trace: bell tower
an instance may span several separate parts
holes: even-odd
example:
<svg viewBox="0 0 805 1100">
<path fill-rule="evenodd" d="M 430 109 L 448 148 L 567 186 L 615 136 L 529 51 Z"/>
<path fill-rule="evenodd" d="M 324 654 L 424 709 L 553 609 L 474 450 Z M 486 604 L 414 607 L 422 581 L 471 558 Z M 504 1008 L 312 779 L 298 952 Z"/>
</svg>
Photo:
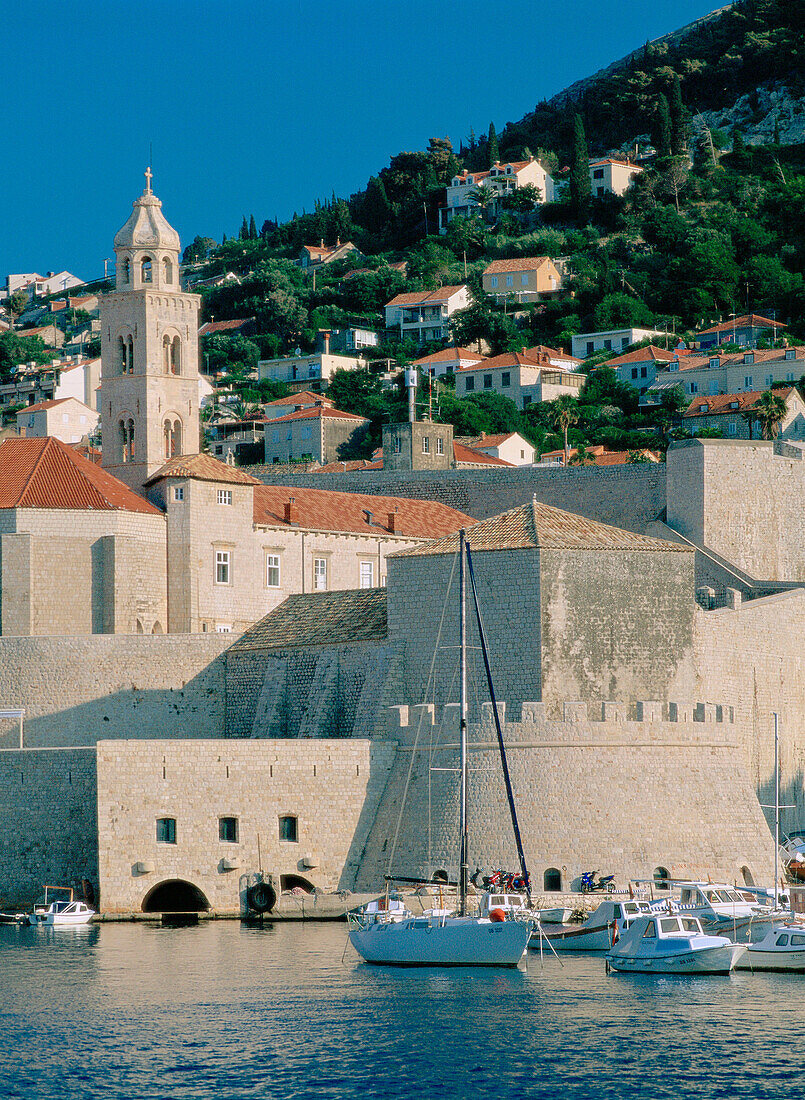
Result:
<svg viewBox="0 0 805 1100">
<path fill-rule="evenodd" d="M 180 237 L 163 216 L 160 201 L 151 191 L 151 167 L 145 171 L 146 185 L 125 224 L 115 236 L 116 289 L 103 297 L 101 308 L 101 341 L 102 373 L 99 393 L 102 441 L 102 466 L 136 491 L 142 492 L 145 481 L 173 455 L 199 453 L 199 424 L 198 321 L 200 296 L 182 292 L 179 280 Z"/>
</svg>

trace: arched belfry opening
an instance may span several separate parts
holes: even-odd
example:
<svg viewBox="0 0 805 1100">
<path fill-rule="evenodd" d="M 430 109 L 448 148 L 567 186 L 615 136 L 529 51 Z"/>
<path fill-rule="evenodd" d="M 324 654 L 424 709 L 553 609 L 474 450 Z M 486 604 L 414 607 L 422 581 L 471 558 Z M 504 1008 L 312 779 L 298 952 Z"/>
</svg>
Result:
<svg viewBox="0 0 805 1100">
<path fill-rule="evenodd" d="M 206 912 L 211 908 L 210 903 L 200 889 L 188 881 L 177 879 L 172 879 L 158 884 L 147 893 L 142 903 L 142 911 L 146 913 L 179 913 Z"/>
</svg>

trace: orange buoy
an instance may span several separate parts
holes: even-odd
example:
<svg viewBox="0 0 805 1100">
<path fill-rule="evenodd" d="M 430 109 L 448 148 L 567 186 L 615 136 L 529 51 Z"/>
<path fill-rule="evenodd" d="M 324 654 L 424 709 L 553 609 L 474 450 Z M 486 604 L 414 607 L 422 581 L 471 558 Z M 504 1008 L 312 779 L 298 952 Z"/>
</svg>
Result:
<svg viewBox="0 0 805 1100">
<path fill-rule="evenodd" d="M 495 923 L 504 922 L 506 918 L 506 915 L 504 910 L 500 908 L 495 908 L 489 911 L 489 917 L 490 921 Z"/>
</svg>

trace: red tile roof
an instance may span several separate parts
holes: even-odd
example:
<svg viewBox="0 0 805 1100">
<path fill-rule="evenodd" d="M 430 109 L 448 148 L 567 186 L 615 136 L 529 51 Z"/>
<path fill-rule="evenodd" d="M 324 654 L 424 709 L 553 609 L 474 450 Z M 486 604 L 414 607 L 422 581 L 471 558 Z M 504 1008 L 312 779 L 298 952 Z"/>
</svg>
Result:
<svg viewBox="0 0 805 1100">
<path fill-rule="evenodd" d="M 704 395 L 695 398 L 683 414 L 683 418 L 730 414 L 740 414 L 755 407 L 763 391 L 750 391 L 734 394 Z M 773 392 L 786 401 L 792 391 L 793 386 L 776 388 Z"/>
<path fill-rule="evenodd" d="M 73 448 L 53 437 L 6 439 L 0 443 L 0 508 L 15 508 L 19 507 L 99 511 L 121 510 L 149 514 L 162 515 L 159 509 L 135 493 L 111 474 L 84 458 Z"/>
<path fill-rule="evenodd" d="M 454 441 L 453 446 L 453 451 L 454 459 L 457 465 L 472 465 L 495 466 L 512 467 L 512 464 L 496 457 L 463 445 Z"/>
<path fill-rule="evenodd" d="M 444 286 L 436 290 L 430 291 L 408 292 L 399 294 L 387 303 L 386 307 L 394 305 L 415 305 L 433 303 L 447 300 L 461 290 L 467 289 L 465 285 Z"/>
<path fill-rule="evenodd" d="M 199 336 L 236 330 L 254 321 L 253 317 L 245 319 L 235 319 L 212 322 L 208 322 L 202 325 L 197 332 Z"/>
<path fill-rule="evenodd" d="M 416 360 L 413 364 L 418 366 L 422 365 L 426 366 L 431 363 L 448 362 L 456 362 L 461 359 L 473 360 L 478 362 L 484 359 L 483 355 L 470 349 L 456 346 L 450 346 Z"/>
<path fill-rule="evenodd" d="M 488 275 L 529 270 L 537 270 L 545 264 L 552 262 L 550 257 L 545 256 L 537 257 L 522 257 L 511 259 L 501 259 L 492 261 L 485 269 L 483 274 Z"/>
<path fill-rule="evenodd" d="M 694 355 L 679 360 L 679 371 L 683 371 L 709 368 L 711 360 L 718 360 L 718 367 L 731 365 L 736 366 L 744 365 L 749 366 L 765 363 L 781 363 L 790 362 L 802 364 L 801 353 L 805 353 L 805 347 L 798 346 L 788 349 L 756 349 L 725 354 L 714 347 L 709 353 Z M 785 350 L 793 350 L 798 357 L 790 361 L 785 359 Z M 745 355 L 751 355 L 754 359 L 750 362 L 745 362 Z"/>
<path fill-rule="evenodd" d="M 623 160 L 615 158 L 599 158 L 598 160 L 589 160 L 589 167 L 591 168 L 607 164 L 623 166 L 641 173 L 644 169 L 638 165 L 634 164 L 628 160 Z"/>
<path fill-rule="evenodd" d="M 163 478 L 178 477 L 225 483 L 259 485 L 259 481 L 244 471 L 218 460 L 207 454 L 177 455 L 169 460 L 144 483 L 148 486 Z"/>
<path fill-rule="evenodd" d="M 647 362 L 651 361 L 658 362 L 670 362 L 674 357 L 674 352 L 661 349 L 653 345 L 649 345 L 615 357 L 600 365 L 612 368 L 625 364 Z"/>
<path fill-rule="evenodd" d="M 309 403 L 314 404 L 318 402 L 327 407 L 334 407 L 334 402 L 326 396 L 309 391 L 299 391 L 301 392 L 264 403 L 266 407 L 303 405 Z"/>
<path fill-rule="evenodd" d="M 698 331 L 697 336 L 717 332 L 726 332 L 738 328 L 755 327 L 784 329 L 788 327 L 780 322 L 751 313 Z"/>
<path fill-rule="evenodd" d="M 52 399 L 42 401 L 19 410 L 17 415 L 30 412 L 35 412 L 48 410 L 57 406 L 67 401 L 77 399 L 71 398 L 63 398 L 59 399 Z"/>
<path fill-rule="evenodd" d="M 467 515 L 437 502 L 304 488 L 261 485 L 254 489 L 254 524 L 273 526 L 291 526 L 285 519 L 285 507 L 292 499 L 296 510 L 296 526 L 309 529 L 370 534 L 390 534 L 389 514 L 394 513 L 394 534 L 420 538 L 437 538 L 454 532 L 476 521 Z M 366 512 L 372 513 L 372 523 L 368 521 Z"/>
<path fill-rule="evenodd" d="M 321 406 L 309 408 L 304 408 L 267 421 L 271 425 L 299 420 L 316 419 L 348 419 L 368 423 L 367 418 L 340 410 Z"/>
<path fill-rule="evenodd" d="M 372 461 L 365 459 L 334 461 L 315 468 L 309 472 L 316 473 L 345 472 L 352 472 L 358 470 L 380 470 L 384 467 L 382 457 L 378 460 Z"/>
</svg>

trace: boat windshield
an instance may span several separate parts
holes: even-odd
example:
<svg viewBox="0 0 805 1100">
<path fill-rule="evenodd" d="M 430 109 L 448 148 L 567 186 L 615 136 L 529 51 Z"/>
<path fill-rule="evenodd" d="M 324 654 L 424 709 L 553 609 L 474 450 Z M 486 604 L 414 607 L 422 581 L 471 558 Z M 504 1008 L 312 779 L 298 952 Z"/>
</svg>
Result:
<svg viewBox="0 0 805 1100">
<path fill-rule="evenodd" d="M 678 918 L 663 918 L 660 922 L 660 928 L 663 933 L 671 933 L 680 931 Z"/>
<path fill-rule="evenodd" d="M 683 930 L 687 932 L 700 933 L 703 931 L 698 920 L 694 918 L 682 918 L 681 922 Z"/>
</svg>

